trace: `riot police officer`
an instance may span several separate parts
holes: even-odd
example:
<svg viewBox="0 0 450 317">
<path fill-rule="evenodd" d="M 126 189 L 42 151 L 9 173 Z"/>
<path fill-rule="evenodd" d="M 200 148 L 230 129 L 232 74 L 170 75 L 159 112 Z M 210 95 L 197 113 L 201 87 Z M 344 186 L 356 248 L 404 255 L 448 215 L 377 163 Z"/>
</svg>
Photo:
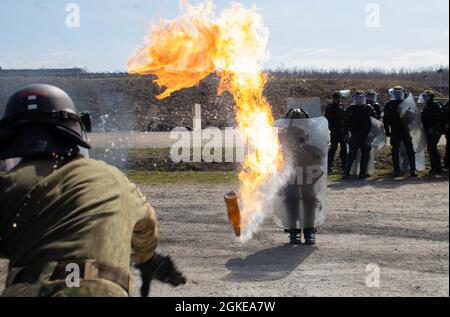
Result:
<svg viewBox="0 0 450 317">
<path fill-rule="evenodd" d="M 438 175 L 442 174 L 441 157 L 438 148 L 438 144 L 442 135 L 444 132 L 445 121 L 444 111 L 442 108 L 441 104 L 434 102 L 435 95 L 432 91 L 428 90 L 421 94 L 418 102 L 424 105 L 422 113 L 422 121 L 426 135 L 427 141 L 427 146 L 430 159 L 431 168 L 430 175 Z"/>
<path fill-rule="evenodd" d="M 351 170 L 357 156 L 358 151 L 361 151 L 360 173 L 359 178 L 364 179 L 368 178 L 367 171 L 370 158 L 371 147 L 365 144 L 371 128 L 371 117 L 375 117 L 374 109 L 371 106 L 366 104 L 366 97 L 364 91 L 358 91 L 354 94 L 352 105 L 347 108 L 345 118 L 343 123 L 346 134 L 350 134 L 349 145 L 350 149 L 346 164 L 344 179 L 348 179 L 350 176 Z"/>
<path fill-rule="evenodd" d="M 125 297 L 129 295 L 130 275 L 130 256 L 132 252 L 134 261 L 142 274 L 143 282 L 142 295 L 147 297 L 151 279 L 157 279 L 175 286 L 185 283 L 185 278 L 176 269 L 170 258 L 159 255 L 156 251 L 158 243 L 157 223 L 155 211 L 140 191 L 118 170 L 102 162 L 89 159 L 86 152 L 90 147 L 85 134 L 90 130 L 90 116 L 77 114 L 73 101 L 62 89 L 48 85 L 31 85 L 20 90 L 9 99 L 4 116 L 0 121 L 0 159 L 6 163 L 7 172 L 0 172 L 0 257 L 10 259 L 9 270 L 4 296 L 48 297 L 99 296 Z M 79 273 L 79 287 L 71 288 L 66 284 L 67 274 L 76 267 Z"/>
<path fill-rule="evenodd" d="M 300 175 L 295 175 L 295 181 L 288 183 L 280 192 L 283 210 L 276 210 L 275 214 L 279 217 L 286 233 L 289 233 L 290 245 L 297 245 L 301 244 L 301 236 L 303 231 L 305 245 L 312 246 L 316 244 L 316 212 L 322 208 L 322 203 L 317 197 L 314 183 L 304 183 Z M 308 131 L 294 124 L 294 120 L 305 120 L 310 118 L 309 114 L 303 109 L 293 109 L 288 112 L 285 117 L 285 121 L 291 122 L 287 128 L 282 129 L 280 135 L 280 139 L 285 157 L 289 159 L 293 165 L 295 170 L 307 171 L 311 167 L 320 165 L 322 161 L 325 164 L 326 149 L 322 152 L 319 148 L 308 143 L 308 133 L 313 133 L 313 131 Z M 326 174 L 324 170 L 323 173 L 317 173 L 317 177 L 326 179 Z M 326 142 L 322 143 L 326 147 Z M 300 229 L 299 225 L 304 229 Z"/>
<path fill-rule="evenodd" d="M 328 172 L 330 175 L 333 171 L 332 169 L 335 156 L 339 146 L 340 146 L 340 153 L 339 155 L 341 162 L 342 171 L 344 171 L 348 152 L 348 149 L 344 133 L 343 123 L 345 116 L 345 111 L 343 105 L 341 101 L 341 92 L 335 92 L 332 97 L 333 101 L 327 107 L 325 116 L 329 122 L 329 126 L 331 142 L 329 151 L 328 156 Z"/>
<path fill-rule="evenodd" d="M 366 92 L 366 101 L 368 105 L 372 106 L 372 107 L 375 112 L 375 117 L 377 120 L 381 120 L 382 118 L 382 109 L 379 103 L 378 102 L 378 94 L 377 92 L 373 90 L 370 90 Z"/>
<path fill-rule="evenodd" d="M 404 102 L 406 93 L 403 87 L 397 86 L 390 91 L 391 96 L 391 100 L 385 103 L 383 121 L 385 126 L 386 136 L 391 138 L 393 167 L 393 177 L 399 177 L 401 172 L 400 163 L 400 156 L 401 144 L 403 143 L 406 148 L 406 150 L 410 166 L 410 177 L 417 177 L 415 152 L 414 150 L 412 138 L 408 128 L 404 123 L 400 115 L 400 111 L 399 106 Z"/>
</svg>

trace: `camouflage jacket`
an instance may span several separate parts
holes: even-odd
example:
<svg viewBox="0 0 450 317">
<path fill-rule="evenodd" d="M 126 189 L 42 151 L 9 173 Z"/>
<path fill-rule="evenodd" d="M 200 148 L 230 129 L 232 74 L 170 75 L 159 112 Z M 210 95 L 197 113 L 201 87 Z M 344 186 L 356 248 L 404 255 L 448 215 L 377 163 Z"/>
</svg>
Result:
<svg viewBox="0 0 450 317">
<path fill-rule="evenodd" d="M 55 170 L 51 159 L 24 159 L 18 166 L 8 173 L 0 175 L 0 256 L 10 260 L 10 268 L 36 266 L 53 261 L 96 260 L 116 267 L 130 273 L 130 255 L 132 252 L 136 263 L 144 263 L 153 256 L 157 245 L 157 228 L 155 212 L 137 187 L 133 184 L 118 170 L 102 162 L 83 158 L 76 159 Z"/>
</svg>

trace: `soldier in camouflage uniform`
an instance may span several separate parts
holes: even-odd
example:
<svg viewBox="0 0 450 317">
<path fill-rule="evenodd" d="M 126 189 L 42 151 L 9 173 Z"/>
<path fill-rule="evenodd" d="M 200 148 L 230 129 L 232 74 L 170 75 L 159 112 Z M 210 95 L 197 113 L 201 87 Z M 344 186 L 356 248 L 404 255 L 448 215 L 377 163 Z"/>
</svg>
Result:
<svg viewBox="0 0 450 317">
<path fill-rule="evenodd" d="M 0 257 L 10 260 L 8 276 L 4 296 L 51 297 L 83 296 L 106 297 L 129 297 L 130 273 L 130 254 L 142 274 L 143 282 L 142 295 L 147 297 L 151 279 L 156 279 L 177 286 L 186 282 L 182 274 L 178 272 L 170 258 L 157 254 L 158 235 L 155 211 L 137 187 L 128 180 L 119 170 L 104 163 L 90 159 L 80 154 L 80 148 L 90 148 L 84 136 L 90 125 L 87 115 L 77 116 L 72 100 L 66 93 L 58 88 L 46 85 L 33 85 L 24 88 L 12 96 L 8 103 L 4 117 L 0 122 L 0 158 L 5 166 L 10 166 L 6 172 L 0 172 Z"/>
</svg>

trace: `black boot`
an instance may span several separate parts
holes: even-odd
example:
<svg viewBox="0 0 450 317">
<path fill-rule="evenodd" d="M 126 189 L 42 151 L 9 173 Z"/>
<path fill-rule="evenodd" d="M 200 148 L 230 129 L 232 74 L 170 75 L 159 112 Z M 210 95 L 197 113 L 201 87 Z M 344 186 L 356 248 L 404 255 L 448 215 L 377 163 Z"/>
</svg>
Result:
<svg viewBox="0 0 450 317">
<path fill-rule="evenodd" d="M 418 178 L 418 173 L 415 171 L 411 171 L 410 173 L 410 177 L 413 178 Z"/>
<path fill-rule="evenodd" d="M 316 243 L 316 230 L 313 228 L 308 228 L 310 229 L 305 229 L 304 231 L 305 245 L 310 246 L 314 246 Z"/>
<path fill-rule="evenodd" d="M 401 173 L 399 171 L 395 171 L 392 173 L 392 177 L 395 178 L 397 178 L 401 176 Z"/>
<path fill-rule="evenodd" d="M 297 229 L 292 229 L 290 230 L 285 230 L 285 232 L 290 234 L 290 245 L 301 245 L 301 235 L 302 231 Z"/>
</svg>

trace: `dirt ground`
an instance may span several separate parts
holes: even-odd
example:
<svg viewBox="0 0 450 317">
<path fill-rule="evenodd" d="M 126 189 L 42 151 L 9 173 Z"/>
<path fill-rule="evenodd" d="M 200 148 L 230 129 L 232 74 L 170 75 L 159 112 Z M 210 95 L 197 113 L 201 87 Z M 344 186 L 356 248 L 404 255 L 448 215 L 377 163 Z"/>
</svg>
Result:
<svg viewBox="0 0 450 317">
<path fill-rule="evenodd" d="M 154 283 L 151 296 L 314 296 L 449 296 L 449 181 L 424 178 L 417 180 L 332 183 L 329 187 L 329 214 L 325 226 L 319 230 L 317 247 L 293 247 L 286 245 L 287 236 L 269 219 L 250 243 L 243 245 L 235 240 L 227 219 L 222 195 L 238 185 L 201 185 L 151 186 L 142 188 L 158 211 L 160 221 L 161 249 L 171 254 L 190 280 L 187 285 L 177 289 Z M 374 264 L 380 267 L 380 288 L 369 288 L 366 284 L 368 264 Z M 0 264 L 0 289 L 2 288 L 6 270 L 6 262 Z M 139 281 L 135 278 L 133 294 L 137 294 Z"/>
</svg>

